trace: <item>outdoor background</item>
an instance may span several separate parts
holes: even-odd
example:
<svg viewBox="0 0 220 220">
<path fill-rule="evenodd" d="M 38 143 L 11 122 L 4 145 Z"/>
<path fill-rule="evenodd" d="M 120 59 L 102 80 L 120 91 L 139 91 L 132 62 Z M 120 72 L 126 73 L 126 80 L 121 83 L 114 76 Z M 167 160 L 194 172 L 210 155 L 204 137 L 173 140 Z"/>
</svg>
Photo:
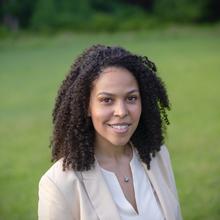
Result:
<svg viewBox="0 0 220 220">
<path fill-rule="evenodd" d="M 51 114 L 58 88 L 68 71 L 75 58 L 86 48 L 97 43 L 122 46 L 135 53 L 145 55 L 157 65 L 159 74 L 166 84 L 172 107 L 169 116 L 171 124 L 168 129 L 166 143 L 171 155 L 183 216 L 187 220 L 220 220 L 220 146 L 219 142 L 220 134 L 220 25 L 220 3 L 216 0 L 151 0 L 147 1 L 115 0 L 110 1 L 96 0 L 18 0 L 0 0 L 0 220 L 37 220 L 38 184 L 41 175 L 51 166 L 49 144 L 52 126 L 52 119 Z"/>
</svg>

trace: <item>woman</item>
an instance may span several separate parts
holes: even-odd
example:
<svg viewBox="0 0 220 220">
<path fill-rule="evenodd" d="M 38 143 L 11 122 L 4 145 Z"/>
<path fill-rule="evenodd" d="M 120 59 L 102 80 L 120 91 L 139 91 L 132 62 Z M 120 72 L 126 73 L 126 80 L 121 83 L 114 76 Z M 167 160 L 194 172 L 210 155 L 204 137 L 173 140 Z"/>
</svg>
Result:
<svg viewBox="0 0 220 220">
<path fill-rule="evenodd" d="M 169 102 L 164 84 L 157 75 L 155 65 L 145 57 L 135 55 L 120 47 L 112 47 L 101 45 L 94 45 L 85 51 L 73 64 L 69 73 L 60 88 L 53 113 L 53 122 L 54 126 L 51 144 L 52 148 L 52 159 L 57 162 L 42 176 L 39 185 L 39 200 L 38 211 L 39 219 L 56 220 L 60 219 L 71 220 L 120 220 L 141 220 L 145 219 L 154 220 L 180 220 L 181 216 L 175 182 L 168 152 L 164 144 L 164 134 L 166 126 L 169 122 L 165 111 L 169 108 Z"/>
</svg>

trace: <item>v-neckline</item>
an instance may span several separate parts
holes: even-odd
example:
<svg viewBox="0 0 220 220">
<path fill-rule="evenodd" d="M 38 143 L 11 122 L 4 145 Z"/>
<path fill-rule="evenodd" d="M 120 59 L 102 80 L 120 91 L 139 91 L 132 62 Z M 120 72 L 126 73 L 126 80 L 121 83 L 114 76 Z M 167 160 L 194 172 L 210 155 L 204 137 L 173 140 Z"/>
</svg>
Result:
<svg viewBox="0 0 220 220">
<path fill-rule="evenodd" d="M 104 168 L 99 165 L 102 171 L 108 175 L 111 175 L 114 179 L 115 184 L 117 184 L 117 187 L 118 191 L 123 199 L 127 206 L 129 206 L 133 213 L 131 214 L 135 215 L 139 215 L 140 211 L 140 207 L 139 207 L 137 195 L 138 195 L 135 182 L 136 182 L 134 176 L 135 175 L 134 168 L 135 153 L 133 147 L 132 149 L 132 157 L 129 164 L 130 166 L 131 171 L 132 175 L 132 179 L 134 192 L 135 201 L 137 209 L 137 212 L 136 210 L 130 202 L 129 202 L 124 193 L 117 177 L 115 173 Z"/>
</svg>

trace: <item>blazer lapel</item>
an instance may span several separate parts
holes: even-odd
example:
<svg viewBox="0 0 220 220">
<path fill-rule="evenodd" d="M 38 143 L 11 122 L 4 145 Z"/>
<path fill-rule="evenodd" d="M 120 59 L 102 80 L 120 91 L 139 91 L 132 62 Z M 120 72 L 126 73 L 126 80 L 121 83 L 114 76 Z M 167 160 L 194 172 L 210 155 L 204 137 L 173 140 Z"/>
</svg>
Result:
<svg viewBox="0 0 220 220">
<path fill-rule="evenodd" d="M 89 197 L 92 204 L 100 220 L 112 220 L 112 219 L 116 220 L 120 220 L 120 217 L 117 209 L 110 193 L 103 177 L 99 166 L 97 162 L 96 160 L 94 168 L 88 171 L 83 171 L 82 174 L 84 184 Z"/>
<path fill-rule="evenodd" d="M 176 200 L 174 196 L 165 182 L 160 170 L 157 164 L 154 160 L 156 158 L 153 158 L 151 162 L 151 166 L 150 170 L 148 170 L 146 164 L 143 163 L 143 165 L 151 183 L 154 190 L 159 201 L 164 215 L 166 220 L 176 220 L 175 211 L 174 213 L 176 202 Z"/>
</svg>

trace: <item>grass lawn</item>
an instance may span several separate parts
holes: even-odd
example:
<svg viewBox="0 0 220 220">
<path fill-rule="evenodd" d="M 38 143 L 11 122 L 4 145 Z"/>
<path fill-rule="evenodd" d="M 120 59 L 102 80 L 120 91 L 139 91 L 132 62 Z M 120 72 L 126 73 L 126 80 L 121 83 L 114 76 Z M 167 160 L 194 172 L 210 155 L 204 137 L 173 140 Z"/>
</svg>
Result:
<svg viewBox="0 0 220 220">
<path fill-rule="evenodd" d="M 97 34 L 77 34 L 69 33 L 52 36 L 23 36 L 0 40 L 0 158 L 0 220 L 14 220 L 19 219 L 26 220 L 37 219 L 37 195 L 39 178 L 51 164 L 50 157 L 49 141 L 51 130 L 51 113 L 58 87 L 63 79 L 75 57 L 85 48 L 95 43 L 100 43 L 123 46 L 132 51 L 141 54 L 146 55 L 156 63 L 161 77 L 166 83 L 172 105 L 172 110 L 169 114 L 171 124 L 168 130 L 168 136 L 166 142 L 170 152 L 175 174 L 184 219 L 197 220 L 215 220 L 220 219 L 220 145 L 219 141 L 220 133 L 220 26 L 211 28 L 207 27 L 203 28 L 194 27 L 172 28 L 164 30 L 155 30 L 148 32 L 138 32 L 107 34 L 103 33 Z"/>
</svg>

